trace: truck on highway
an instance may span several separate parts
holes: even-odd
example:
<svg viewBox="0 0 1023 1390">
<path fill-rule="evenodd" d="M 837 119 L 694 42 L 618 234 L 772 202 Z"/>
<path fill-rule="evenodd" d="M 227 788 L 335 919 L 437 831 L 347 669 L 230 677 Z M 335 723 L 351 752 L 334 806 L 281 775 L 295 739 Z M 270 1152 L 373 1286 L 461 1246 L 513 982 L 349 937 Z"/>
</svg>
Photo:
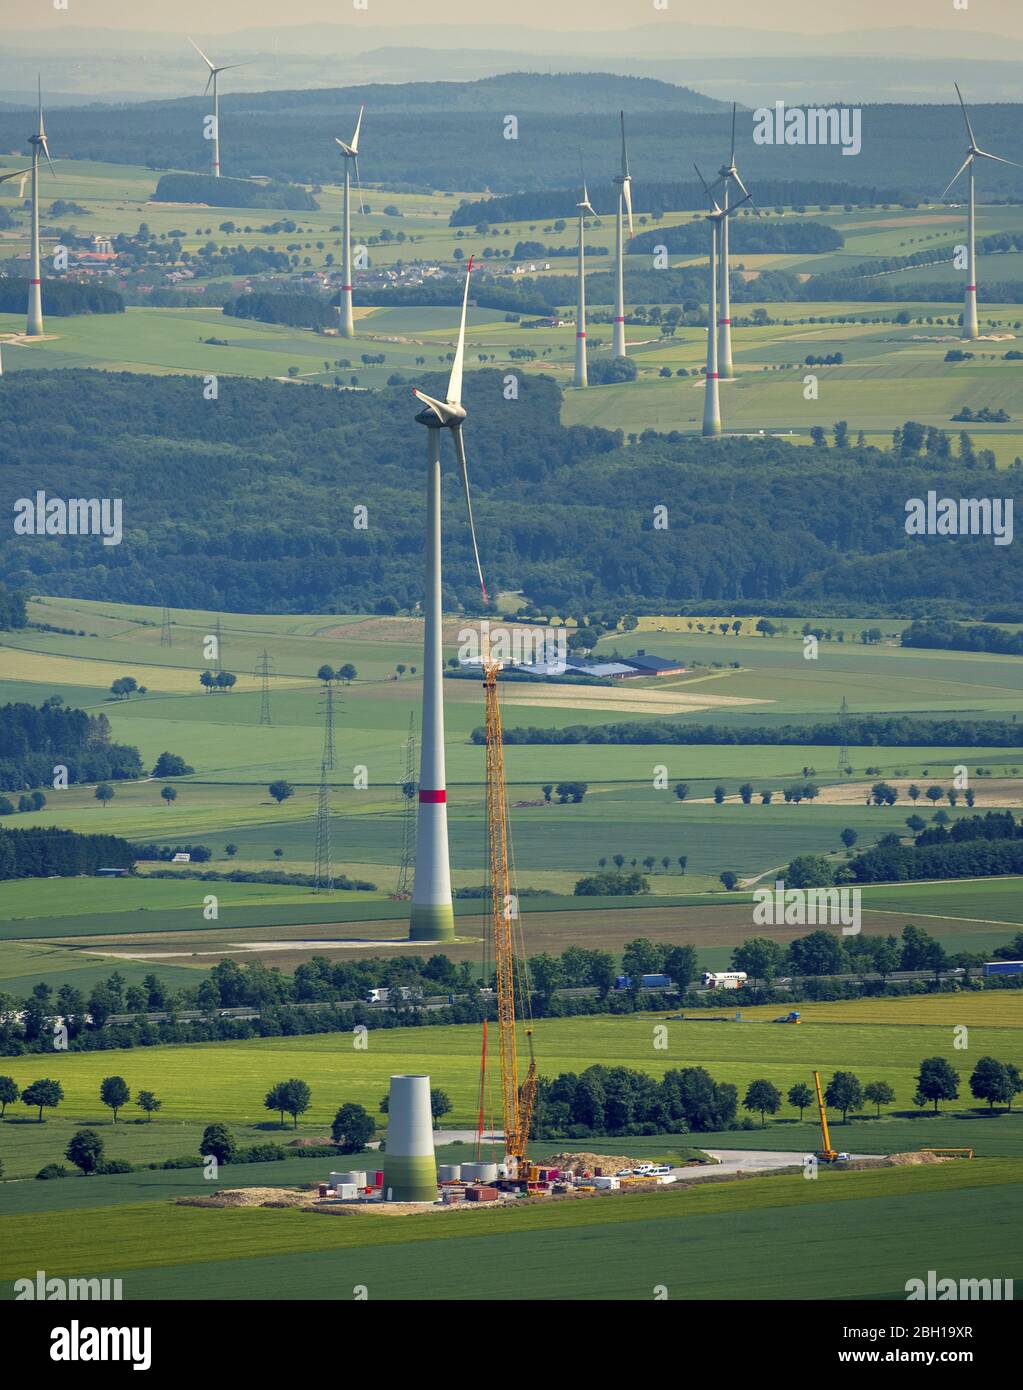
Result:
<svg viewBox="0 0 1023 1390">
<path fill-rule="evenodd" d="M 992 976 L 1023 974 L 1023 960 L 997 960 L 983 963 L 983 973 L 985 977 Z"/>
</svg>

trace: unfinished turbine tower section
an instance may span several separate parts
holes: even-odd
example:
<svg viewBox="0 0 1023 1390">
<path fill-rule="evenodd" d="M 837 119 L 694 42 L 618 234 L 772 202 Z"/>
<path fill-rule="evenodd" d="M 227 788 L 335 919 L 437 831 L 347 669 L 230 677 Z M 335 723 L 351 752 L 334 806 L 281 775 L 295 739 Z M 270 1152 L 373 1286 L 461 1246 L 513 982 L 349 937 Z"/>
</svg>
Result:
<svg viewBox="0 0 1023 1390">
<path fill-rule="evenodd" d="M 364 107 L 360 108 L 352 140 L 348 144 L 335 136 L 335 141 L 341 150 L 344 161 L 343 208 L 342 223 L 342 258 L 343 278 L 339 307 L 339 326 L 341 337 L 350 338 L 355 336 L 352 298 L 353 284 L 351 230 L 351 174 L 354 167 L 360 198 L 360 212 L 364 212 L 358 168 L 358 146 Z"/>
<path fill-rule="evenodd" d="M 383 1171 L 383 1188 L 387 1201 L 434 1202 L 437 1198 L 437 1172 L 434 1146 L 429 1075 L 394 1075 L 390 1079 L 386 1144 Z"/>
<path fill-rule="evenodd" d="M 621 172 L 611 180 L 618 188 L 616 224 L 616 262 L 615 299 L 612 355 L 617 358 L 626 355 L 624 304 L 624 216 L 627 211 L 630 238 L 633 233 L 633 217 L 631 187 L 624 122 L 624 112 L 620 112 L 621 150 Z"/>
<path fill-rule="evenodd" d="M 414 418 L 427 429 L 426 576 L 424 603 L 423 697 L 421 727 L 421 750 L 416 833 L 416 868 L 409 936 L 411 940 L 454 940 L 454 917 L 451 892 L 446 795 L 442 636 L 441 473 L 441 430 L 448 430 L 452 437 L 467 510 L 470 534 L 481 590 L 486 600 L 474 527 L 462 427 L 467 413 L 461 401 L 468 293 L 473 261 L 470 256 L 465 283 L 458 340 L 445 401 L 435 400 L 416 388 L 413 392 L 425 407 Z"/>
<path fill-rule="evenodd" d="M 961 108 L 966 130 L 968 144 L 966 157 L 942 193 L 942 199 L 946 196 L 963 172 L 968 170 L 968 221 L 966 283 L 965 293 L 962 338 L 975 341 L 979 336 L 979 327 L 977 305 L 976 240 L 975 164 L 977 159 L 986 159 L 1020 168 L 1020 164 L 985 151 L 978 146 L 969 116 L 959 88 L 954 84 Z"/>
<path fill-rule="evenodd" d="M 40 187 L 41 161 L 44 157 L 50 169 L 54 173 L 49 151 L 42 106 L 40 81 L 38 92 L 38 111 L 36 132 L 28 138 L 32 148 L 31 185 L 32 189 L 30 267 L 26 329 L 26 336 L 40 336 L 44 333 L 41 287 L 40 214 L 41 191 Z"/>
</svg>

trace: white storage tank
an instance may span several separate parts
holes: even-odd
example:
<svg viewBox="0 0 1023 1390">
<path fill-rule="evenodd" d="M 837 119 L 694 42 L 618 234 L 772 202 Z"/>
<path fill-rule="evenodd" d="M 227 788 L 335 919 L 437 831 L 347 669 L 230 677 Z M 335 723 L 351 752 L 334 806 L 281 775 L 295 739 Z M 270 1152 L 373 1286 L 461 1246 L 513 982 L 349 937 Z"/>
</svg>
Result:
<svg viewBox="0 0 1023 1390">
<path fill-rule="evenodd" d="M 367 1175 L 366 1171 L 360 1170 L 353 1170 L 348 1176 L 348 1181 L 358 1187 L 363 1188 L 367 1186 Z"/>
<path fill-rule="evenodd" d="M 330 1172 L 328 1182 L 330 1187 L 334 1188 L 341 1184 L 350 1185 L 354 1185 L 354 1175 L 349 1172 Z"/>
<path fill-rule="evenodd" d="M 498 1177 L 498 1165 L 495 1163 L 481 1163 L 477 1165 L 478 1171 L 478 1178 L 481 1182 L 488 1183 L 496 1181 Z"/>
<path fill-rule="evenodd" d="M 449 1164 L 447 1165 L 440 1165 L 438 1169 L 438 1179 L 440 1182 L 459 1181 L 462 1177 L 462 1165 L 458 1164 Z"/>
</svg>

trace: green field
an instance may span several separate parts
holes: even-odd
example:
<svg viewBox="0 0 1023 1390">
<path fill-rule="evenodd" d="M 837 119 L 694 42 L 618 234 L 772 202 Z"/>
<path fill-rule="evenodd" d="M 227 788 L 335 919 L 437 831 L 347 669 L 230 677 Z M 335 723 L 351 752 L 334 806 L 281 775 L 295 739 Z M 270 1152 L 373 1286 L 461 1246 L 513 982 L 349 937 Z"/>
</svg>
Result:
<svg viewBox="0 0 1023 1390">
<path fill-rule="evenodd" d="M 3 1070 L 21 1086 L 44 1074 L 62 1081 L 66 1099 L 52 1119 L 36 1125 L 19 1102 L 0 1126 L 0 1152 L 10 1173 L 30 1171 L 58 1155 L 65 1127 L 99 1118 L 98 1087 L 104 1075 L 122 1074 L 133 1094 L 140 1088 L 154 1090 L 164 1103 L 153 1124 L 105 1127 L 130 1156 L 136 1142 L 152 1143 L 156 1134 L 177 1154 L 176 1126 L 194 1126 L 216 1119 L 247 1127 L 265 1120 L 261 1099 L 274 1081 L 291 1076 L 305 1078 L 312 1090 L 312 1107 L 302 1122 L 306 1133 L 322 1134 L 339 1105 L 353 1099 L 375 1114 L 390 1077 L 411 1056 L 451 1098 L 454 1108 L 445 1123 L 471 1126 L 476 1115 L 480 1038 L 477 1026 L 447 1026 L 373 1031 L 367 1051 L 356 1050 L 346 1035 L 331 1034 L 138 1049 L 120 1053 L 69 1053 L 5 1058 Z M 600 1059 L 658 1075 L 675 1067 L 704 1065 L 717 1080 L 734 1083 L 742 1095 L 751 1080 L 766 1077 L 784 1093 L 816 1068 L 827 1076 L 839 1069 L 853 1070 L 863 1081 L 886 1080 L 893 1086 L 897 1100 L 882 1113 L 910 1113 L 916 1068 L 923 1057 L 945 1056 L 963 1076 L 960 1101 L 947 1103 L 946 1110 L 970 1112 L 972 1105 L 965 1083 L 977 1057 L 988 1054 L 1020 1065 L 1023 1021 L 1016 992 L 1000 992 L 801 1006 L 804 1021 L 797 1027 L 773 1027 L 777 1007 L 745 1011 L 745 1021 L 722 1025 L 697 1014 L 695 1021 L 668 1021 L 667 1049 L 654 1048 L 655 1015 L 541 1020 L 536 1027 L 536 1048 L 543 1075 L 582 1071 Z M 1023 1119 L 1015 1115 L 997 1122 L 998 1132 L 1023 1132 Z M 954 1025 L 969 1029 L 969 1049 L 965 1054 L 955 1047 Z M 786 1107 L 782 1119 L 798 1118 Z"/>
<path fill-rule="evenodd" d="M 124 1298 L 353 1298 L 361 1286 L 375 1299 L 520 1298 L 650 1300 L 661 1285 L 671 1299 L 904 1298 L 906 1281 L 930 1267 L 954 1276 L 1018 1277 L 1022 1269 L 1013 1230 L 1020 1203 L 1020 1163 L 1004 1159 L 895 1171 L 821 1175 L 816 1182 L 782 1176 L 739 1183 L 507 1210 L 383 1218 L 369 1215 L 347 1220 L 283 1210 L 214 1211 L 172 1206 L 165 1196 L 142 1203 L 76 1210 L 72 1224 L 61 1210 L 9 1215 L 0 1269 L 5 1282 L 45 1268 L 48 1274 L 107 1274 L 124 1279 Z M 778 1279 L 776 1251 L 798 1231 L 800 1258 Z"/>
</svg>

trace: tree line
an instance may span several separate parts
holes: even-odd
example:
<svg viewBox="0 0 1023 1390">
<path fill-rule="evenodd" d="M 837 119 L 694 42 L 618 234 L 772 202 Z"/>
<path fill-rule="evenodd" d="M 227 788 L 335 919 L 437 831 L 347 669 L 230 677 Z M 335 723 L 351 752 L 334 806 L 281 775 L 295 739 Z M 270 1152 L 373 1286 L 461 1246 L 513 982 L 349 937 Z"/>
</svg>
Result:
<svg viewBox="0 0 1023 1390">
<path fill-rule="evenodd" d="M 921 719 L 910 716 L 848 716 L 845 720 L 807 725 L 779 725 L 755 727 L 684 723 L 667 720 L 554 727 L 523 726 L 503 730 L 505 744 L 629 744 L 776 745 L 970 747 L 1017 747 L 1021 741 L 1021 727 L 1007 720 Z M 478 745 L 487 741 L 483 726 L 475 728 L 469 737 Z"/>
</svg>

